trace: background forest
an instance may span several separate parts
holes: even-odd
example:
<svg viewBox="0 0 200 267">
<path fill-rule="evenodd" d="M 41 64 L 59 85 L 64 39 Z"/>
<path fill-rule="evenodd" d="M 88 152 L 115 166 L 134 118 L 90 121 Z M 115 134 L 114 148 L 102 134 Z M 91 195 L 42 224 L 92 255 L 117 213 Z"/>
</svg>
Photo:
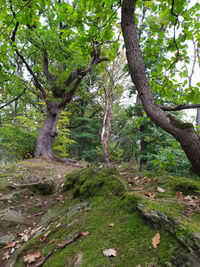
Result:
<svg viewBox="0 0 200 267">
<path fill-rule="evenodd" d="M 137 166 L 141 169 L 149 169 L 179 175 L 191 176 L 190 168 L 191 164 L 183 150 L 183 142 L 162 129 L 146 115 L 140 93 L 130 77 L 130 60 L 127 64 L 126 53 L 127 46 L 123 40 L 123 36 L 120 24 L 120 10 L 122 3 L 118 1 L 87 1 L 83 0 L 67 1 L 62 0 L 6 1 L 2 0 L 0 22 L 0 158 L 1 164 L 42 155 L 59 158 L 72 158 L 76 160 L 92 162 L 101 161 L 107 164 L 112 163 L 123 164 L 130 163 Z M 193 121 L 197 136 L 200 123 L 200 99 L 198 74 L 200 65 L 199 50 L 200 37 L 199 32 L 200 5 L 198 1 L 175 0 L 155 1 L 146 1 L 138 0 L 136 5 L 135 18 L 139 43 L 145 65 L 147 77 L 157 106 L 179 119 Z M 189 119 L 183 110 L 192 108 L 193 112 Z M 123 1 L 124 9 L 131 1 Z"/>
</svg>

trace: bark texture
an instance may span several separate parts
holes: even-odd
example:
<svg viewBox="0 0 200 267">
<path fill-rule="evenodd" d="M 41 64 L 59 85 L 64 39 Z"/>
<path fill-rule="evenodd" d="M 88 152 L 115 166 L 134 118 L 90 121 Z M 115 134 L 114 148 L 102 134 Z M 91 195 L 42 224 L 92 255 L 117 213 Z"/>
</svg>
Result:
<svg viewBox="0 0 200 267">
<path fill-rule="evenodd" d="M 156 104 L 151 90 L 147 79 L 145 67 L 139 45 L 135 22 L 134 18 L 135 6 L 136 0 L 123 0 L 122 7 L 122 29 L 124 38 L 129 69 L 131 76 L 132 80 L 135 85 L 145 111 L 150 118 L 159 126 L 166 131 L 176 138 L 176 139 L 181 145 L 185 153 L 190 161 L 192 165 L 192 169 L 196 174 L 200 175 L 200 140 L 192 124 L 188 123 L 184 123 L 172 116 L 168 114 L 163 110 Z"/>
<path fill-rule="evenodd" d="M 106 87 L 104 87 L 105 97 L 105 107 L 103 123 L 101 137 L 102 144 L 103 156 L 103 162 L 108 165 L 109 165 L 109 160 L 108 147 L 110 131 L 109 127 L 110 127 L 111 116 L 113 107 L 113 103 L 112 100 L 110 106 L 109 103 L 108 95 Z"/>
<path fill-rule="evenodd" d="M 197 108 L 196 119 L 196 126 L 200 126 L 200 108 Z"/>
<path fill-rule="evenodd" d="M 62 109 L 58 108 L 57 104 L 53 103 L 49 103 L 47 107 L 47 115 L 39 134 L 39 135 L 36 142 L 34 154 L 37 157 L 43 155 L 44 155 L 50 158 L 54 158 L 53 152 L 52 149 L 52 144 L 55 138 L 58 134 L 58 132 L 56 128 L 57 123 L 59 119 Z"/>
<path fill-rule="evenodd" d="M 146 157 L 144 156 L 146 156 L 147 142 L 145 140 L 144 134 L 148 127 L 148 125 L 146 121 L 145 121 L 141 123 L 140 128 L 140 135 L 141 133 L 140 142 L 140 146 L 141 158 L 139 164 L 139 169 L 142 170 L 146 167 L 147 161 Z M 136 112 L 138 117 L 143 117 L 142 112 L 140 107 L 136 107 Z M 136 104 L 137 106 L 140 102 L 140 99 L 138 95 L 137 96 L 136 100 Z"/>
</svg>

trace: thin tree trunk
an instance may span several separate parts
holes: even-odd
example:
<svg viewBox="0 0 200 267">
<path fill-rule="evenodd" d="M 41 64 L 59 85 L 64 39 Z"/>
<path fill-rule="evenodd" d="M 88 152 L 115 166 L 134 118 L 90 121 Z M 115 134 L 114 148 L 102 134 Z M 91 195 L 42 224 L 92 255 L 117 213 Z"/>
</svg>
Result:
<svg viewBox="0 0 200 267">
<path fill-rule="evenodd" d="M 145 66 L 142 57 L 140 50 L 134 17 L 135 7 L 136 0 L 123 0 L 122 7 L 122 29 L 124 38 L 129 69 L 131 76 L 132 80 L 135 85 L 145 111 L 150 118 L 159 126 L 166 131 L 176 138 L 176 139 L 181 145 L 192 165 L 192 171 L 193 171 L 200 176 L 200 141 L 199 137 L 194 128 L 192 124 L 188 123 L 184 123 L 172 116 L 168 114 L 159 107 L 155 102 L 152 91 L 151 91 L 146 74 Z"/>
<path fill-rule="evenodd" d="M 15 100 L 14 103 L 14 118 L 18 117 L 17 116 L 17 110 L 18 104 L 18 100 Z"/>
<path fill-rule="evenodd" d="M 109 163 L 108 147 L 109 139 L 110 132 L 109 127 L 111 119 L 112 109 L 112 104 L 109 108 L 109 102 L 107 97 L 106 96 L 105 111 L 103 122 L 101 137 L 102 144 L 103 156 L 103 161 L 104 163 L 109 165 L 110 161 Z"/>
<path fill-rule="evenodd" d="M 140 132 L 141 136 L 140 140 L 140 144 L 141 158 L 139 164 L 139 169 L 142 170 L 146 167 L 147 161 L 147 159 L 145 158 L 147 146 L 147 142 L 145 140 L 144 134 L 148 127 L 147 122 L 142 122 L 140 126 Z M 143 117 L 141 110 L 139 107 L 136 107 L 136 112 L 138 117 Z M 140 99 L 138 94 L 136 100 L 136 104 L 137 106 L 140 102 Z"/>
<path fill-rule="evenodd" d="M 53 152 L 52 149 L 52 144 L 55 138 L 58 134 L 58 132 L 56 128 L 57 123 L 59 119 L 62 109 L 60 109 L 54 105 L 54 107 L 49 107 L 47 111 L 47 115 L 42 127 L 39 133 L 36 143 L 34 154 L 36 157 L 44 155 L 48 157 L 49 158 L 54 158 Z"/>
<path fill-rule="evenodd" d="M 200 126 L 200 108 L 197 108 L 196 119 L 196 126 Z"/>
</svg>

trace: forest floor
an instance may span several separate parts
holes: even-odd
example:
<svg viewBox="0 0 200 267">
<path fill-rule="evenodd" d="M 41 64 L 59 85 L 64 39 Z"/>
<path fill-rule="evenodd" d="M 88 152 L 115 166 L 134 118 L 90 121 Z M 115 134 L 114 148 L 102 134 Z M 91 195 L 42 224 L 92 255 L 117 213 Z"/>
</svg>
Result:
<svg viewBox="0 0 200 267">
<path fill-rule="evenodd" d="M 63 267 L 67 266 L 78 267 L 104 267 L 111 266 L 115 267 L 178 266 L 200 266 L 200 182 L 182 177 L 176 177 L 149 172 L 140 172 L 132 166 L 115 167 L 93 166 L 88 167 L 75 164 L 63 164 L 39 158 L 24 161 L 6 166 L 0 172 L 0 266 L 42 266 Z"/>
</svg>

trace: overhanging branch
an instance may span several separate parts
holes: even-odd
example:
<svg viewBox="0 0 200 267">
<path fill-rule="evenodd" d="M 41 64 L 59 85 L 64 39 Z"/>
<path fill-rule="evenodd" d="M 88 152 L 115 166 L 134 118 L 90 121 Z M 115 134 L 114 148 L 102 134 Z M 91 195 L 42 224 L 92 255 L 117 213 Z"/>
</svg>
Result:
<svg viewBox="0 0 200 267">
<path fill-rule="evenodd" d="M 200 104 L 179 104 L 181 105 L 173 106 L 165 106 L 159 105 L 160 108 L 165 111 L 176 111 L 180 110 L 189 109 L 200 108 Z"/>
<path fill-rule="evenodd" d="M 4 105 L 0 107 L 0 109 L 2 109 L 7 106 L 9 105 L 20 98 L 25 92 L 26 91 L 26 87 L 17 97 L 4 104 Z"/>
</svg>

